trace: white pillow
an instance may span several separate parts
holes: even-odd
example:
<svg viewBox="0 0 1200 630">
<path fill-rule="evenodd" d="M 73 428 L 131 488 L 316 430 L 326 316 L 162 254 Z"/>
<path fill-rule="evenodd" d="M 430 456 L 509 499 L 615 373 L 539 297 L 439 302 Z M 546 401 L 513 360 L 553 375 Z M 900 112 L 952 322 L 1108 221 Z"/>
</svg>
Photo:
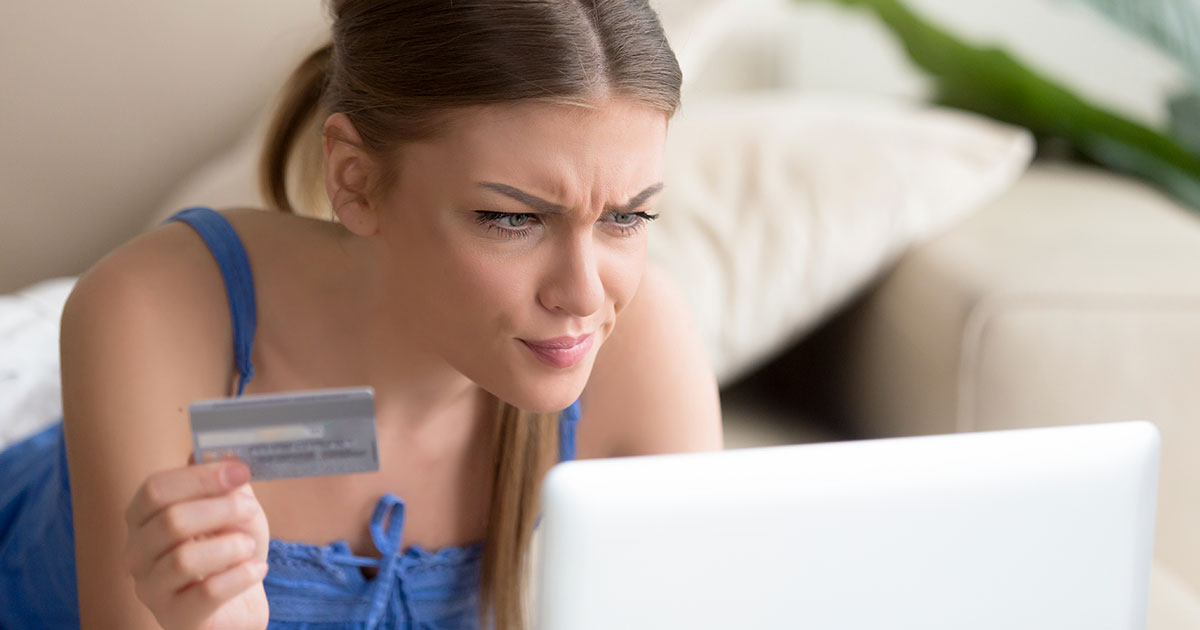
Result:
<svg viewBox="0 0 1200 630">
<path fill-rule="evenodd" d="M 780 351 L 858 291 L 908 247 L 931 236 L 1008 187 L 1027 165 L 1033 146 L 1027 132 L 969 114 L 878 100 L 776 94 L 711 98 L 687 102 L 670 127 L 666 159 L 666 184 L 659 207 L 662 216 L 651 229 L 651 257 L 674 274 L 688 297 L 719 379 L 724 383 L 736 378 Z M 238 144 L 185 181 L 156 214 L 152 225 L 187 205 L 261 205 L 253 179 L 262 126 L 259 122 Z"/>
<path fill-rule="evenodd" d="M 33 433 L 61 417 L 62 409 L 59 369 L 59 324 L 64 304 L 76 281 L 73 276 L 44 281 L 11 294 L 0 295 L 0 449 Z"/>
<path fill-rule="evenodd" d="M 958 111 L 858 98 L 773 93 L 712 98 L 686 103 L 669 132 L 661 216 L 651 229 L 651 257 L 672 272 L 689 299 L 719 380 L 726 384 L 780 352 L 868 284 L 909 247 L 935 235 L 1010 186 L 1032 158 L 1033 142 L 1027 131 Z"/>
</svg>

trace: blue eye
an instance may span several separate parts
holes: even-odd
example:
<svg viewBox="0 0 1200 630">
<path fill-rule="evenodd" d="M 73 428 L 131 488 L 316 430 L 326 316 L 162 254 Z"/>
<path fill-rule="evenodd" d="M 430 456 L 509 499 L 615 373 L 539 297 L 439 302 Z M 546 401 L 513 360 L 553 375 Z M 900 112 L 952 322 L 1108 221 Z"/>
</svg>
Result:
<svg viewBox="0 0 1200 630">
<path fill-rule="evenodd" d="M 515 229 L 520 228 L 527 224 L 531 217 L 527 214 L 505 214 L 505 215 L 494 220 L 496 223 L 501 226 Z"/>
<path fill-rule="evenodd" d="M 486 227 L 488 232 L 496 232 L 505 238 L 518 238 L 528 235 L 541 220 L 534 213 L 515 213 L 481 210 L 475 210 L 476 222 Z M 612 212 L 607 215 L 604 221 L 608 223 L 623 236 L 631 235 L 644 227 L 659 215 L 643 212 Z"/>
<path fill-rule="evenodd" d="M 496 231 L 506 238 L 518 238 L 527 234 L 532 230 L 531 222 L 536 220 L 535 215 L 528 213 L 512 213 L 478 210 L 474 212 L 477 214 L 476 222 L 487 227 L 489 232 Z"/>
<path fill-rule="evenodd" d="M 644 212 L 625 213 L 617 212 L 609 214 L 610 222 L 619 230 L 622 235 L 629 235 L 643 228 L 650 222 L 659 217 L 655 213 L 654 215 Z"/>
</svg>

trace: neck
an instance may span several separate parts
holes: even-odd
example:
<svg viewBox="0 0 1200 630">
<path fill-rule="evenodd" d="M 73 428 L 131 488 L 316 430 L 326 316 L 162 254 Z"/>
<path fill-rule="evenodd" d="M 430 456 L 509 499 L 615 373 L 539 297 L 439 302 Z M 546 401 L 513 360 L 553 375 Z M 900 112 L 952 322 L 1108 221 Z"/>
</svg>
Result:
<svg viewBox="0 0 1200 630">
<path fill-rule="evenodd" d="M 381 430 L 396 431 L 410 439 L 437 441 L 439 435 L 464 435 L 469 432 L 457 430 L 464 419 L 473 425 L 489 399 L 477 385 L 450 365 L 429 346 L 427 333 L 420 324 L 410 320 L 402 299 L 396 297 L 394 280 L 373 247 L 373 240 L 346 234 L 343 249 L 347 254 L 348 286 L 355 287 L 356 297 L 345 304 L 343 310 L 354 324 L 342 327 L 349 336 L 345 347 L 359 360 L 358 369 L 351 369 L 358 379 L 374 388 Z"/>
<path fill-rule="evenodd" d="M 312 264 L 305 277 L 316 280 L 303 287 L 301 302 L 312 317 L 297 318 L 289 333 L 305 340 L 321 340 L 320 344 L 293 344 L 283 339 L 278 351 L 288 357 L 277 364 L 297 366 L 305 372 L 289 375 L 288 382 L 314 383 L 313 387 L 371 386 L 375 390 L 377 426 L 381 443 L 403 443 L 430 457 L 442 457 L 463 449 L 482 418 L 489 420 L 494 399 L 450 365 L 425 344 L 420 325 L 406 325 L 403 309 L 389 289 L 390 284 L 369 239 L 357 236 L 336 224 L 334 246 L 327 249 L 328 256 L 305 252 Z"/>
</svg>

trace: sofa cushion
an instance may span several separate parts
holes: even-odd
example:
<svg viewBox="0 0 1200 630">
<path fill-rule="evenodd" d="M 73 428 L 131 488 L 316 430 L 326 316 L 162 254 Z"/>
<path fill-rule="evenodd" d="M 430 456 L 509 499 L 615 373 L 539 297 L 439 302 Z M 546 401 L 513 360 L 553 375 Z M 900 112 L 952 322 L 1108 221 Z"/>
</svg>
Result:
<svg viewBox="0 0 1200 630">
<path fill-rule="evenodd" d="M 910 246 L 935 236 L 1008 187 L 1023 172 L 1032 152 L 1032 141 L 1024 131 L 968 114 L 880 100 L 810 95 L 764 94 L 755 96 L 718 97 L 688 103 L 669 133 L 661 217 L 651 234 L 651 256 L 675 274 L 690 300 L 719 378 L 728 383 L 781 351 L 863 288 Z"/>
</svg>

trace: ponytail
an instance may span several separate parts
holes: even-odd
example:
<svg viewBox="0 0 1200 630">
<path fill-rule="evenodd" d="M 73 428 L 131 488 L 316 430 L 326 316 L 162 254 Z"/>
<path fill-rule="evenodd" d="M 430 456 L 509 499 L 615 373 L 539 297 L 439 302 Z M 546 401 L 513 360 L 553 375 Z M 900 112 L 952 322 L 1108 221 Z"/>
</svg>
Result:
<svg viewBox="0 0 1200 630">
<path fill-rule="evenodd" d="M 498 400 L 494 428 L 495 441 L 493 485 L 481 575 L 480 608 L 480 627 L 489 627 L 488 620 L 493 620 L 495 630 L 521 630 L 528 627 L 529 612 L 525 595 L 529 573 L 529 552 L 533 531 L 540 513 L 540 491 L 543 477 L 559 458 L 559 413 L 530 413 Z"/>
<path fill-rule="evenodd" d="M 259 163 L 259 185 L 262 196 L 270 207 L 283 212 L 295 213 L 295 209 L 288 197 L 288 173 L 289 161 L 300 138 L 300 131 L 313 121 L 321 107 L 321 103 L 328 77 L 328 71 L 333 49 L 332 43 L 327 43 L 310 54 L 294 71 L 284 87 L 267 131 Z M 315 180 L 316 155 L 302 155 L 303 181 Z M 314 148 L 301 143 L 301 149 L 311 149 L 308 153 L 319 152 L 319 145 L 313 139 Z"/>
</svg>

